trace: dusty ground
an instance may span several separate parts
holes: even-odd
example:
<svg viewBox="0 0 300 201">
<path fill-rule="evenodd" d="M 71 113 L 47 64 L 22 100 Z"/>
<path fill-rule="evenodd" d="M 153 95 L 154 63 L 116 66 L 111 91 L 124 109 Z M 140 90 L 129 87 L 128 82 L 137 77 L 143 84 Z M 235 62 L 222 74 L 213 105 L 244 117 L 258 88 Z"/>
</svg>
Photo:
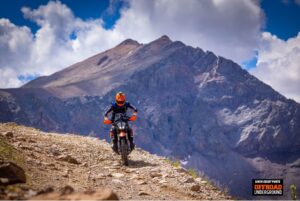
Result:
<svg viewBox="0 0 300 201">
<path fill-rule="evenodd" d="M 39 191 L 51 187 L 58 191 L 67 185 L 72 186 L 76 192 L 80 192 L 93 190 L 105 187 L 111 189 L 117 194 L 120 199 L 128 200 L 129 199 L 139 200 L 168 199 L 190 200 L 197 199 L 231 199 L 231 197 L 224 194 L 215 187 L 205 180 L 200 178 L 194 178 L 190 175 L 182 168 L 172 166 L 165 158 L 152 155 L 138 148 L 130 154 L 129 166 L 125 167 L 120 164 L 120 156 L 113 153 L 108 143 L 102 140 L 96 138 L 67 134 L 46 133 L 32 128 L 17 125 L 13 123 L 0 124 L 0 134 L 4 135 L 8 132 L 12 132 L 12 136 L 6 137 L 8 142 L 25 155 L 25 170 L 28 175 L 28 181 L 26 185 L 35 191 Z"/>
</svg>

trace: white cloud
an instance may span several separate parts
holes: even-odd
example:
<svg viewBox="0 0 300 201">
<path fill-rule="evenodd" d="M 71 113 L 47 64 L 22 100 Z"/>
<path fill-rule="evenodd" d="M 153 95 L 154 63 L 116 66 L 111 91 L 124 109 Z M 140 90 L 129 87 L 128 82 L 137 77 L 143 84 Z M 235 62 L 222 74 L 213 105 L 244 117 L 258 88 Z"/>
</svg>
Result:
<svg viewBox="0 0 300 201">
<path fill-rule="evenodd" d="M 169 35 L 173 40 L 180 40 L 189 45 L 200 47 L 239 62 L 252 58 L 253 52 L 257 46 L 261 26 L 263 18 L 261 10 L 256 1 L 240 0 L 233 0 L 229 1 L 219 0 L 206 1 L 188 0 L 184 1 L 178 0 L 158 0 L 154 1 L 142 0 L 134 0 L 126 2 L 130 5 L 122 10 L 120 18 L 113 29 L 109 30 L 104 29 L 102 19 L 83 20 L 75 16 L 70 8 L 58 1 L 51 1 L 47 4 L 34 9 L 25 7 L 21 9 L 25 17 L 41 26 L 34 35 L 28 27 L 19 27 L 4 19 L 0 19 L 0 45 L 1 49 L 0 70 L 7 72 L 10 68 L 9 79 L 16 82 L 9 81 L 0 83 L 0 87 L 17 87 L 22 83 L 17 78 L 21 75 L 27 76 L 36 74 L 43 75 L 48 75 L 95 54 L 114 46 L 127 38 L 131 38 L 145 43 L 153 40 L 165 34 Z M 118 4 L 113 0 L 108 12 L 112 10 Z M 5 80 L 3 74 L 1 74 L 0 79 Z"/>
<path fill-rule="evenodd" d="M 0 56 L 1 54 L 0 61 L 0 87 L 16 87 L 21 85 L 22 83 L 18 78 L 18 73 L 22 68 L 25 72 L 30 62 L 30 54 L 32 47 L 33 36 L 32 36 L 31 32 L 28 27 L 20 27 L 16 26 L 6 19 L 0 19 Z"/>
<path fill-rule="evenodd" d="M 11 88 L 20 86 L 22 83 L 23 82 L 19 80 L 16 76 L 17 72 L 14 69 L 10 68 L 0 68 L 0 73 L 1 77 L 0 82 L 0 86 L 7 86 L 11 87 Z"/>
<path fill-rule="evenodd" d="M 70 9 L 65 5 L 58 1 L 55 2 L 50 2 L 45 6 L 40 6 L 37 10 L 32 10 L 28 8 L 22 8 L 25 17 L 32 20 L 41 26 L 35 35 L 35 39 L 31 56 L 32 60 L 33 71 L 39 72 L 40 74 L 47 75 L 59 70 L 81 60 L 115 45 L 118 41 L 112 40 L 113 38 L 109 35 L 109 31 L 102 28 L 102 19 L 85 21 L 75 17 Z M 71 35 L 76 35 L 76 38 L 72 38 Z"/>
<path fill-rule="evenodd" d="M 284 41 L 271 34 L 265 31 L 262 35 L 262 39 L 258 54 L 258 60 L 257 67 L 251 70 L 251 73 L 266 83 L 272 86 L 276 90 L 287 97 L 295 100 L 300 102 L 300 37 L 300 31 L 297 36 L 286 41 Z"/>
<path fill-rule="evenodd" d="M 174 40 L 179 40 L 184 42 L 189 45 L 201 47 L 206 50 L 210 50 L 218 54 L 234 60 L 238 62 L 244 61 L 250 58 L 254 55 L 254 50 L 257 46 L 263 19 L 262 11 L 255 1 L 241 0 L 222 0 L 204 1 L 188 0 L 184 1 L 164 0 L 157 1 L 137 0 L 129 1 L 131 8 L 123 10 L 121 19 L 117 23 L 115 27 L 122 35 L 136 39 L 143 42 L 149 42 L 164 34 L 168 35 Z"/>
<path fill-rule="evenodd" d="M 34 35 L 28 27 L 19 27 L 10 22 L 8 19 L 0 19 L 0 68 L 1 72 L 0 77 L 0 88 L 20 87 L 27 79 L 19 80 L 19 76 L 29 77 L 33 75 L 49 75 L 70 65 L 81 60 L 112 47 L 124 39 L 111 31 L 102 28 L 102 19 L 84 21 L 74 16 L 72 11 L 65 5 L 58 1 L 55 2 L 51 1 L 46 5 L 33 10 L 26 7 L 21 8 L 25 17 L 41 26 Z M 76 34 L 76 38 L 69 37 Z"/>
</svg>

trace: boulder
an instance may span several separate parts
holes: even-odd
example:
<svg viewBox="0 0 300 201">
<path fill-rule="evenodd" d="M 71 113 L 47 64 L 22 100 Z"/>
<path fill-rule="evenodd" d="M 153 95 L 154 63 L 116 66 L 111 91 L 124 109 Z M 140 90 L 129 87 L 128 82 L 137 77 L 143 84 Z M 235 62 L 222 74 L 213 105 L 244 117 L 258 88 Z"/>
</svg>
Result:
<svg viewBox="0 0 300 201">
<path fill-rule="evenodd" d="M 111 173 L 112 177 L 119 178 L 123 178 L 125 175 L 121 173 Z"/>
<path fill-rule="evenodd" d="M 187 173 L 187 170 L 181 167 L 177 167 L 179 168 L 176 168 L 176 171 L 180 173 Z"/>
<path fill-rule="evenodd" d="M 208 182 L 204 180 L 199 183 L 203 184 L 207 184 Z"/>
<path fill-rule="evenodd" d="M 23 169 L 14 163 L 10 162 L 5 162 L 0 164 L 0 183 L 6 185 L 14 184 L 19 183 L 26 183 L 26 179 L 25 172 Z"/>
<path fill-rule="evenodd" d="M 183 183 L 192 183 L 196 181 L 194 179 L 189 177 L 190 178 L 184 178 Z"/>
<path fill-rule="evenodd" d="M 49 149 L 48 151 L 49 153 L 50 154 L 54 156 L 58 156 L 61 155 L 61 151 L 59 149 L 56 145 L 52 145 Z"/>
<path fill-rule="evenodd" d="M 159 183 L 160 184 L 164 184 L 169 183 L 167 181 L 163 179 L 164 180 L 160 180 Z"/>
<path fill-rule="evenodd" d="M 14 135 L 12 131 L 7 131 L 9 132 L 5 132 L 4 135 L 4 136 L 8 138 L 12 138 Z"/>
<path fill-rule="evenodd" d="M 151 172 L 150 175 L 152 178 L 157 177 L 161 177 L 163 175 L 161 173 L 155 172 Z"/>
<path fill-rule="evenodd" d="M 63 155 L 59 157 L 58 158 L 58 159 L 64 161 L 74 164 L 80 164 L 80 162 L 76 159 L 70 155 Z"/>
<path fill-rule="evenodd" d="M 147 182 L 143 180 L 140 180 L 136 183 L 139 185 L 143 185 L 147 184 Z"/>
<path fill-rule="evenodd" d="M 123 183 L 125 182 L 119 179 L 112 179 L 111 181 L 114 183 L 119 184 Z"/>
<path fill-rule="evenodd" d="M 73 187 L 72 187 L 68 185 L 66 186 L 61 189 L 60 190 L 60 194 L 63 195 L 68 195 L 73 193 L 74 191 Z"/>
<path fill-rule="evenodd" d="M 191 189 L 193 191 L 199 191 L 200 189 L 200 185 L 196 184 L 192 186 Z"/>
<path fill-rule="evenodd" d="M 137 194 L 140 196 L 144 195 L 148 195 L 150 194 L 144 191 L 141 191 Z"/>
</svg>

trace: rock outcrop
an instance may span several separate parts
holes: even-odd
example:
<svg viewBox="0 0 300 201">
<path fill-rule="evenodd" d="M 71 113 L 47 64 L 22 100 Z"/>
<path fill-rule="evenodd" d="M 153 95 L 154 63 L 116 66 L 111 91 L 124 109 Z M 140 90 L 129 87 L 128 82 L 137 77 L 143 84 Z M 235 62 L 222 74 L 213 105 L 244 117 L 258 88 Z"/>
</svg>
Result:
<svg viewBox="0 0 300 201">
<path fill-rule="evenodd" d="M 13 123 L 7 123 L 5 124 L 0 124 L 0 133 L 13 132 L 13 137 L 4 139 L 7 143 L 24 155 L 25 162 L 23 168 L 28 178 L 27 183 L 15 185 L 9 188 L 4 188 L 0 186 L 0 199 L 7 199 L 50 200 L 114 200 L 118 199 L 125 200 L 135 200 L 154 199 L 161 200 L 166 199 L 171 200 L 214 199 L 232 199 L 229 195 L 221 191 L 215 186 L 207 182 L 205 178 L 191 175 L 181 167 L 176 167 L 171 165 L 166 158 L 157 156 L 138 148 L 130 154 L 129 166 L 121 166 L 120 156 L 113 153 L 109 144 L 103 140 L 92 137 L 86 137 L 69 134 L 46 133 L 39 130 L 28 127 L 20 126 Z M 72 156 L 72 158 L 81 163 L 74 163 L 69 160 L 61 160 L 61 156 Z M 2 152 L 0 152 L 0 158 L 2 158 Z M 5 141 L 2 137 L 0 142 Z"/>
</svg>

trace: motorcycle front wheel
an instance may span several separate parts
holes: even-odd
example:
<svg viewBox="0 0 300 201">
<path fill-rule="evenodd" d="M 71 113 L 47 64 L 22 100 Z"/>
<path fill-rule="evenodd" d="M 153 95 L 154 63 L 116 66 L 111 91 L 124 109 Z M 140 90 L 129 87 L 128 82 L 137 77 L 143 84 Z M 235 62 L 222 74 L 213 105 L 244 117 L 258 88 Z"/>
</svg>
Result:
<svg viewBox="0 0 300 201">
<path fill-rule="evenodd" d="M 122 161 L 123 165 L 128 166 L 128 146 L 126 142 L 126 138 L 121 138 L 120 141 L 120 149 Z"/>
</svg>

